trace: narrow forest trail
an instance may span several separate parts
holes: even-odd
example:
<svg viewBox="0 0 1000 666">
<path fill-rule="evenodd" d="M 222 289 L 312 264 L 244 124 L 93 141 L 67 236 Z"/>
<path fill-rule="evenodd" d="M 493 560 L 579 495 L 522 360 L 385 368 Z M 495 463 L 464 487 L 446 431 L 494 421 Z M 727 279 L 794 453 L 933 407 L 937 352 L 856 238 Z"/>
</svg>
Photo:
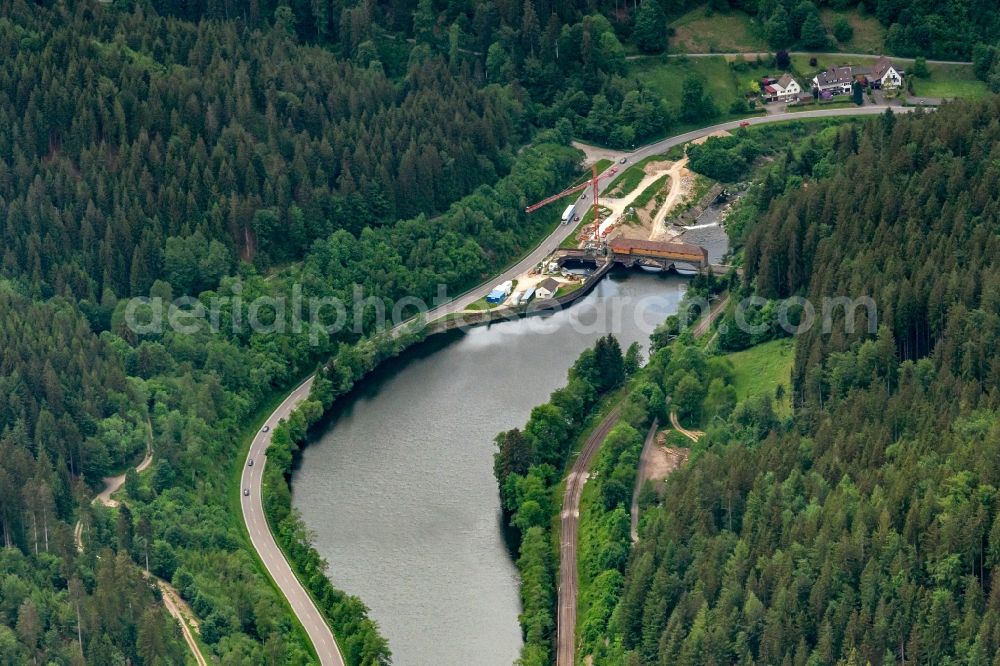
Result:
<svg viewBox="0 0 1000 666">
<path fill-rule="evenodd" d="M 681 426 L 677 416 L 676 410 L 671 410 L 670 415 L 671 424 L 675 429 L 687 438 L 696 443 L 705 433 L 702 431 L 698 431 L 688 430 Z"/>
<path fill-rule="evenodd" d="M 191 630 L 199 631 L 199 625 L 192 610 L 172 585 L 147 571 L 143 574 L 155 582 L 161 594 L 161 598 L 167 611 L 179 624 L 185 641 L 199 666 L 209 666 Z M 104 478 L 105 488 L 93 499 L 92 503 L 100 504 L 109 508 L 117 508 L 120 504 L 119 500 L 112 499 L 111 495 L 119 490 L 124 483 L 127 472 L 117 476 Z M 136 473 L 141 473 L 151 466 L 153 458 L 153 435 L 151 422 L 148 415 L 146 419 L 147 433 L 147 445 L 145 457 L 135 468 Z M 83 528 L 82 521 L 78 520 L 74 528 L 74 540 L 78 552 L 82 553 L 84 549 L 82 534 Z"/>
<path fill-rule="evenodd" d="M 94 501 L 108 507 L 114 508 L 118 506 L 119 502 L 111 497 L 113 493 L 117 492 L 123 485 L 127 476 L 127 472 L 111 477 L 104 477 L 104 489 L 95 497 Z M 146 453 L 143 459 L 135 468 L 136 473 L 142 473 L 151 465 L 153 456 L 153 448 L 152 444 L 153 440 L 151 423 L 148 416 L 146 420 L 147 430 L 147 444 Z"/>
<path fill-rule="evenodd" d="M 78 553 L 83 553 L 82 530 L 82 521 L 78 520 L 75 525 L 74 530 L 74 541 Z"/>
<path fill-rule="evenodd" d="M 643 483 L 648 477 L 648 472 L 656 449 L 656 436 L 659 424 L 657 417 L 651 425 L 646 437 L 641 454 L 632 497 L 630 513 L 630 532 L 633 543 L 638 541 L 638 526 L 639 512 L 638 499 Z"/>
<path fill-rule="evenodd" d="M 198 624 L 191 609 L 182 599 L 176 589 L 161 579 L 147 572 L 147 576 L 155 580 L 160 591 L 162 600 L 169 614 L 177 620 L 180 625 L 183 637 L 196 661 L 201 666 L 208 666 L 208 663 L 202 654 L 199 646 L 192 633 L 191 626 L 197 631 Z"/>
</svg>

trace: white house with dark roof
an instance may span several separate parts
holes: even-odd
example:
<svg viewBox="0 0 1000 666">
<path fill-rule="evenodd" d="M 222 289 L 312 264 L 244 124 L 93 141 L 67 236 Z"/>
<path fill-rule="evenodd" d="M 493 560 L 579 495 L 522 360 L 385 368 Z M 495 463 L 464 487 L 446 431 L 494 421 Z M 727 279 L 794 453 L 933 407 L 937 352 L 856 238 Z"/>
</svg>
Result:
<svg viewBox="0 0 1000 666">
<path fill-rule="evenodd" d="M 535 289 L 535 296 L 539 299 L 547 299 L 553 297 L 560 287 L 560 283 L 552 277 L 545 279 L 538 284 Z"/>
<path fill-rule="evenodd" d="M 801 88 L 795 79 L 790 74 L 785 73 L 780 79 L 762 88 L 763 95 L 766 101 L 773 101 L 786 102 L 795 99 L 802 92 Z"/>
<path fill-rule="evenodd" d="M 866 75 L 870 82 L 878 81 L 878 87 L 889 89 L 899 88 L 902 84 L 903 77 L 902 72 L 896 69 L 887 57 L 881 56 L 876 62 L 870 75 Z"/>
</svg>

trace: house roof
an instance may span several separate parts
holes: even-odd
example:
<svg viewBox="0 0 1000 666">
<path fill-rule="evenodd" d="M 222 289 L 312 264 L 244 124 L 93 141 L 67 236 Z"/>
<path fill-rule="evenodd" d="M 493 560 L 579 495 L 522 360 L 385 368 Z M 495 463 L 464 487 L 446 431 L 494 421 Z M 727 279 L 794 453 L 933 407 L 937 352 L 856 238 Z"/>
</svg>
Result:
<svg viewBox="0 0 1000 666">
<path fill-rule="evenodd" d="M 691 244 L 633 239 L 617 236 L 609 244 L 610 249 L 616 253 L 639 252 L 649 251 L 666 252 L 681 255 L 694 255 L 707 257 L 707 250 L 700 246 Z"/>
<path fill-rule="evenodd" d="M 773 85 L 768 85 L 764 87 L 764 91 L 771 94 L 777 94 L 777 92 Z"/>
<path fill-rule="evenodd" d="M 794 78 L 790 74 L 786 73 L 778 80 L 777 85 L 782 88 L 787 90 L 791 83 L 795 82 Z"/>
<path fill-rule="evenodd" d="M 876 62 L 873 67 L 872 72 L 875 77 L 881 79 L 890 68 L 894 68 L 891 62 L 886 56 L 881 56 Z"/>
<path fill-rule="evenodd" d="M 555 279 L 550 277 L 542 281 L 537 285 L 536 289 L 543 289 L 548 291 L 551 293 L 555 293 L 558 289 L 560 287 L 560 283 Z"/>
<path fill-rule="evenodd" d="M 816 80 L 820 87 L 849 84 L 853 81 L 853 72 L 851 66 L 843 66 L 839 67 L 832 67 L 819 73 L 816 78 Z"/>
</svg>

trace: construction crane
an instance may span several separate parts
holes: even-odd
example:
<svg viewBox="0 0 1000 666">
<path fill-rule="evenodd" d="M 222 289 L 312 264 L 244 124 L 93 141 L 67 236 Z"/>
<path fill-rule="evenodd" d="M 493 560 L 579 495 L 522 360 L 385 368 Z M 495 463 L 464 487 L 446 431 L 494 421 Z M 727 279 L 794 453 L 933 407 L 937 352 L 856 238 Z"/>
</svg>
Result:
<svg viewBox="0 0 1000 666">
<path fill-rule="evenodd" d="M 592 166 L 592 177 L 588 180 L 580 184 L 568 188 L 557 194 L 553 195 L 525 208 L 525 212 L 529 214 L 543 207 L 568 195 L 584 190 L 590 186 L 593 190 L 593 204 L 595 231 L 595 236 L 600 223 L 599 206 L 599 176 L 595 165 Z"/>
</svg>

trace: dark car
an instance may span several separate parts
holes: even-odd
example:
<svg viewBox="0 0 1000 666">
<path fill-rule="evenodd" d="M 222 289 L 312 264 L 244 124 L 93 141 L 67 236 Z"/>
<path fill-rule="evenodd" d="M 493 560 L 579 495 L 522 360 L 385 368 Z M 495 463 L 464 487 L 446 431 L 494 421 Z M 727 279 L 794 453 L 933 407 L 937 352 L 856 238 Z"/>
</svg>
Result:
<svg viewBox="0 0 1000 666">
<path fill-rule="evenodd" d="M 264 425 L 262 429 L 262 432 L 269 432 L 270 429 L 268 425 Z"/>
<path fill-rule="evenodd" d="M 248 496 L 250 495 L 250 491 L 249 488 L 244 488 L 243 493 L 244 496 Z"/>
<path fill-rule="evenodd" d="M 247 465 L 248 467 L 252 467 L 254 463 L 253 459 L 249 459 Z"/>
</svg>

